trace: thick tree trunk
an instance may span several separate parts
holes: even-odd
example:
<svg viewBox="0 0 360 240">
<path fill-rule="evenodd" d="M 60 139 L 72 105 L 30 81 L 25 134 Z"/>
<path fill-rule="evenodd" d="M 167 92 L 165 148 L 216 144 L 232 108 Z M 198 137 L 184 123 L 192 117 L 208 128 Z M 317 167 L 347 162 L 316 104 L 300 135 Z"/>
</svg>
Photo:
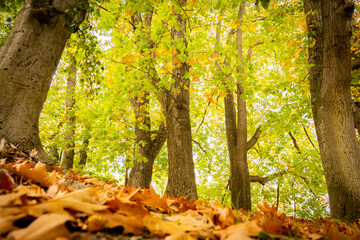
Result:
<svg viewBox="0 0 360 240">
<path fill-rule="evenodd" d="M 152 179 L 153 165 L 156 158 L 160 152 L 166 140 L 166 130 L 164 124 L 160 124 L 158 131 L 154 132 L 151 131 L 151 123 L 149 107 L 150 102 L 149 98 L 151 94 L 147 91 L 143 91 L 140 95 L 130 100 L 137 120 L 135 127 L 135 134 L 137 139 L 138 149 L 135 153 L 135 159 L 127 181 L 127 185 L 136 187 L 149 188 Z M 141 18 L 141 14 L 134 14 L 133 19 L 132 17 L 135 32 L 136 27 L 140 25 L 141 36 L 142 38 L 151 39 L 151 27 L 153 12 L 153 7 L 152 5 L 144 15 L 143 20 Z M 151 82 L 154 81 L 155 76 L 157 76 L 156 70 L 153 63 L 145 60 L 143 63 L 148 72 L 148 76 L 144 76 Z M 148 51 L 153 51 L 154 44 L 149 40 Z M 141 155 L 146 158 L 146 161 L 138 161 L 137 156 Z M 136 39 L 136 43 L 138 43 L 140 39 Z M 142 56 L 146 59 L 146 55 Z M 152 137 L 155 133 L 156 137 Z M 143 55 L 143 50 L 140 51 Z M 144 88 L 144 85 L 139 87 Z"/>
<path fill-rule="evenodd" d="M 350 42 L 351 32 L 350 25 L 355 4 L 350 0 L 304 0 L 305 11 L 308 15 L 307 23 L 309 32 L 309 39 L 315 43 L 309 49 L 309 64 L 313 65 L 310 69 L 309 82 L 310 80 L 311 100 L 315 125 L 329 194 L 331 215 L 335 218 L 352 221 L 357 220 L 360 216 L 360 151 L 355 132 L 350 91 L 350 87 L 352 66 L 350 50 Z"/>
<path fill-rule="evenodd" d="M 168 152 L 169 170 L 168 181 L 166 190 L 168 194 L 178 197 L 181 196 L 186 196 L 189 198 L 197 197 L 192 147 L 192 139 L 190 119 L 190 97 L 189 95 L 190 81 L 185 75 L 189 69 L 189 65 L 186 63 L 186 59 L 182 60 L 181 55 L 189 55 L 186 51 L 187 44 L 186 37 L 186 17 L 181 15 L 179 8 L 179 12 L 175 14 L 177 26 L 173 27 L 172 32 L 173 44 L 177 52 L 173 57 L 179 60 L 175 62 L 172 73 L 174 80 L 173 90 L 170 92 L 171 96 L 168 97 L 166 113 L 166 124 L 168 132 L 168 143 L 167 141 Z M 179 3 L 182 7 L 186 7 L 186 0 L 180 0 Z M 186 50 L 185 51 L 180 51 L 181 48 Z"/>
<path fill-rule="evenodd" d="M 74 139 L 75 133 L 75 122 L 76 118 L 74 110 L 75 101 L 74 96 L 75 96 L 76 78 L 77 68 L 73 63 L 70 67 L 69 75 L 67 81 L 67 88 L 66 93 L 67 93 L 65 114 L 66 119 L 65 126 L 65 139 L 66 143 L 62 155 L 61 166 L 66 169 L 70 169 L 73 168 L 74 157 L 75 153 L 75 143 Z"/>
<path fill-rule="evenodd" d="M 149 108 L 150 101 L 149 98 L 150 93 L 145 91 L 140 96 L 135 98 L 131 100 L 133 109 L 135 113 L 135 117 L 138 121 L 135 127 L 135 133 L 137 138 L 138 150 L 135 154 L 140 154 L 147 159 L 144 161 L 138 161 L 136 158 L 133 163 L 134 164 L 129 175 L 128 184 L 130 186 L 149 188 L 152 178 L 153 165 L 155 160 L 166 140 L 166 134 L 161 134 L 166 131 L 164 126 L 162 123 L 157 132 L 157 134 L 154 138 L 151 136 L 154 132 L 151 132 L 151 124 Z"/>
<path fill-rule="evenodd" d="M 74 0 L 55 0 L 38 3 L 40 1 L 29 1 L 21 11 L 16 19 L 15 23 L 0 50 L 0 124 L 0 139 L 5 138 L 9 142 L 19 146 L 23 151 L 30 151 L 35 148 L 38 152 L 38 158 L 49 163 L 54 162 L 51 158 L 44 150 L 40 141 L 39 134 L 39 117 L 49 89 L 52 78 L 62 54 L 66 42 L 70 35 L 68 28 L 62 24 L 61 18 L 70 18 L 76 3 Z"/>
</svg>

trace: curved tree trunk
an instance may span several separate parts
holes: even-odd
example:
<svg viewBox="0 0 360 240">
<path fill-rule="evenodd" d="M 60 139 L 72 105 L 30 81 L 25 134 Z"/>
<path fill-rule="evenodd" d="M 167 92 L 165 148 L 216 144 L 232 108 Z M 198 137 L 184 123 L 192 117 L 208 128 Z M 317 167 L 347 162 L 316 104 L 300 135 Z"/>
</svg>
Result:
<svg viewBox="0 0 360 240">
<path fill-rule="evenodd" d="M 178 59 L 179 63 L 175 63 L 172 73 L 174 80 L 173 89 L 170 94 L 172 95 L 167 97 L 166 114 L 166 125 L 168 132 L 168 139 L 167 143 L 168 151 L 169 170 L 168 181 L 166 191 L 167 193 L 176 197 L 182 196 L 186 196 L 189 198 L 197 197 L 193 156 L 192 147 L 192 139 L 190 119 L 190 97 L 189 95 L 190 81 L 185 75 L 189 69 L 189 65 L 183 60 L 179 61 L 184 55 L 188 56 L 186 49 L 187 45 L 186 36 L 186 17 L 181 15 L 180 13 L 175 13 L 177 26 L 172 28 L 172 39 L 174 47 L 177 51 L 173 58 Z M 186 7 L 186 0 L 180 0 L 179 3 L 182 7 Z M 180 51 L 181 48 L 186 50 Z M 177 11 L 181 11 L 179 8 Z"/>
<path fill-rule="evenodd" d="M 54 74 L 66 43 L 70 35 L 68 28 L 62 24 L 61 18 L 69 18 L 76 3 L 74 0 L 70 0 L 38 1 L 34 0 L 28 2 L 20 12 L 12 28 L 0 50 L 0 135 L 0 139 L 4 138 L 9 142 L 19 146 L 23 151 L 30 151 L 35 148 L 38 153 L 38 158 L 49 163 L 54 162 L 51 158 L 43 149 L 39 136 L 39 117 L 49 89 L 53 74 Z"/>
<path fill-rule="evenodd" d="M 131 104 L 137 120 L 135 127 L 135 131 L 137 146 L 137 151 L 134 151 L 135 159 L 130 173 L 126 185 L 145 188 L 149 188 L 152 179 L 153 165 L 156 158 L 160 152 L 167 138 L 165 126 L 162 122 L 157 131 L 151 131 L 150 106 L 150 99 L 149 101 L 150 93 L 147 91 L 142 91 L 139 96 L 137 96 L 131 99 Z M 151 26 L 154 6 L 150 6 L 144 14 L 134 14 L 132 18 L 134 29 L 134 35 L 137 27 L 139 25 L 142 37 L 147 39 L 151 39 Z M 145 68 L 148 71 L 145 77 L 149 82 L 158 82 L 153 79 L 157 77 L 157 72 L 152 61 L 145 61 L 143 63 Z M 150 41 L 147 47 L 150 53 L 153 51 L 154 43 Z M 137 156 L 142 155 L 147 161 L 138 161 Z M 141 54 L 144 54 L 143 50 L 140 50 Z M 136 40 L 137 45 L 140 38 Z M 142 56 L 146 59 L 146 54 Z M 142 84 L 141 89 L 145 88 Z M 144 19 L 140 19 L 142 15 Z"/>
<path fill-rule="evenodd" d="M 166 140 L 166 134 L 162 134 L 166 131 L 164 124 L 160 124 L 156 137 L 151 137 L 154 133 L 150 131 L 151 127 L 151 122 L 150 117 L 149 106 L 150 102 L 149 97 L 149 93 L 145 91 L 140 96 L 135 98 L 131 100 L 132 106 L 134 110 L 136 119 L 142 119 L 136 123 L 135 129 L 135 133 L 137 138 L 138 150 L 135 154 L 140 154 L 147 159 L 144 161 L 139 161 L 138 162 L 136 158 L 133 163 L 134 164 L 129 175 L 128 184 L 130 186 L 149 188 L 150 184 L 151 184 L 153 167 L 154 162 Z"/>
<path fill-rule="evenodd" d="M 309 48 L 309 64 L 311 64 L 309 79 L 310 83 L 311 99 L 315 125 L 329 194 L 331 214 L 334 218 L 353 221 L 360 217 L 360 149 L 355 133 L 350 88 L 352 66 L 350 50 L 350 42 L 351 32 L 350 25 L 355 4 L 350 0 L 304 0 L 305 11 L 308 15 L 307 22 L 309 33 L 309 39 L 316 42 Z"/>
</svg>

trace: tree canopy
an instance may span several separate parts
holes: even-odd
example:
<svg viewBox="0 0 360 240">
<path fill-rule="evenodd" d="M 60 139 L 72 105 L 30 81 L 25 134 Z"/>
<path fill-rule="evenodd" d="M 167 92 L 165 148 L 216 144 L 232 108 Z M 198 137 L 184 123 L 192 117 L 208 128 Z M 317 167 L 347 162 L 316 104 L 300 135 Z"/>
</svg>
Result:
<svg viewBox="0 0 360 240">
<path fill-rule="evenodd" d="M 72 34 L 66 45 L 41 113 L 39 129 L 42 143 L 49 154 L 59 165 L 64 152 L 71 147 L 75 153 L 73 169 L 81 174 L 89 174 L 103 180 L 113 180 L 122 184 L 126 182 L 135 161 L 142 162 L 149 160 L 138 151 L 148 143 L 137 135 L 137 129 L 147 132 L 153 141 L 158 136 L 169 134 L 163 128 L 168 122 L 164 112 L 167 107 L 165 99 L 177 101 L 176 93 L 189 94 L 188 106 L 190 111 L 191 138 L 197 195 L 200 200 L 217 200 L 223 205 L 232 207 L 230 183 L 230 164 L 227 140 L 224 100 L 232 93 L 241 93 L 241 99 L 246 102 L 247 138 L 252 147 L 246 150 L 252 202 L 252 207 L 265 202 L 276 206 L 278 210 L 295 217 L 310 218 L 330 216 L 329 200 L 310 102 L 309 70 L 312 66 L 308 61 L 308 49 L 315 43 L 309 40 L 303 2 L 299 0 L 270 1 L 266 0 L 246 1 L 240 22 L 238 12 L 241 1 L 198 0 L 178 1 L 128 1 L 104 0 L 99 1 L 87 1 L 85 20 L 78 26 L 64 21 Z M 160 195 L 166 191 L 169 170 L 167 141 L 158 151 L 153 165 L 151 184 Z M 0 45 L 1 47 L 24 1 L 6 1 L 0 4 Z M 352 47 L 354 60 L 358 56 L 359 36 L 358 26 L 359 6 L 356 2 Z M 358 70 L 354 69 L 351 83 L 352 99 L 357 103 L 359 98 Z M 176 69 L 185 69 L 184 76 L 185 82 L 177 82 Z M 72 92 L 66 91 L 69 77 L 77 79 Z M 236 35 L 242 30 L 241 63 Z M 69 111 L 73 114 L 73 124 L 69 128 Z M 73 98 L 74 105 L 66 105 L 66 98 Z M 239 108 L 239 101 L 232 99 L 234 106 Z M 183 30 L 185 34 L 178 37 L 173 35 Z M 238 88 L 240 82 L 243 89 Z"/>
</svg>

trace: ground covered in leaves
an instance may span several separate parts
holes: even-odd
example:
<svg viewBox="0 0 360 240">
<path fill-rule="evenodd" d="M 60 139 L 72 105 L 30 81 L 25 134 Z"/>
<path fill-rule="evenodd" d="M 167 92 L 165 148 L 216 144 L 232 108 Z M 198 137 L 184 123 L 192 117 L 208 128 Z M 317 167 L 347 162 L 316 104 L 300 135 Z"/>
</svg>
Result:
<svg viewBox="0 0 360 240">
<path fill-rule="evenodd" d="M 235 211 L 216 202 L 211 202 L 188 200 L 184 197 L 178 198 L 157 195 L 152 188 L 147 190 L 117 185 L 110 181 L 100 181 L 94 178 L 83 176 L 69 170 L 65 175 L 63 170 L 54 166 L 52 171 L 48 172 L 44 164 L 20 151 L 14 146 L 1 140 L 0 150 L 0 239 L 18 239 L 24 240 L 55 239 L 59 240 L 72 239 L 127 239 L 131 240 L 146 239 L 222 239 L 360 239 L 359 225 L 354 224 L 350 225 L 328 219 L 307 220 L 290 217 L 276 211 L 276 207 L 271 207 L 265 203 L 259 206 L 260 211 L 249 215 L 241 211 Z"/>
</svg>

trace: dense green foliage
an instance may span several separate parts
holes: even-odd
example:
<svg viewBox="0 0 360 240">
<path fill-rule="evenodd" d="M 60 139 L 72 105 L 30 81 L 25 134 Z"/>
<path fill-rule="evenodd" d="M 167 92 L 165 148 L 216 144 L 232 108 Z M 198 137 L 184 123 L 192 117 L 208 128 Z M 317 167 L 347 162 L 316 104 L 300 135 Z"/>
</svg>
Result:
<svg viewBox="0 0 360 240">
<path fill-rule="evenodd" d="M 75 170 L 94 175 L 100 178 L 114 179 L 124 183 L 126 168 L 131 166 L 136 146 L 134 125 L 142 119 L 135 119 L 129 100 L 145 89 L 150 92 L 152 128 L 156 129 L 163 117 L 157 97 L 160 89 L 166 91 L 172 85 L 169 73 L 174 62 L 169 27 L 174 20 L 171 15 L 172 9 L 178 7 L 176 2 L 150 0 L 143 3 L 112 0 L 108 1 L 90 1 L 90 12 L 78 32 L 71 37 L 55 76 L 42 114 L 40 130 L 43 143 L 47 150 L 54 146 L 60 153 L 66 144 L 64 133 L 66 85 L 70 64 L 75 64 L 79 70 L 77 76 L 75 111 L 76 115 L 75 152 Z M 244 86 L 247 99 L 249 140 L 259 125 L 263 131 L 256 145 L 248 154 L 250 174 L 254 176 L 270 177 L 270 181 L 263 185 L 254 182 L 251 186 L 253 205 L 265 201 L 279 206 L 281 211 L 301 217 L 316 217 L 328 215 L 328 202 L 325 182 L 312 119 L 307 78 L 307 48 L 305 18 L 301 1 L 297 0 L 281 1 L 251 1 L 247 3 L 243 25 L 243 53 L 245 58 L 251 50 L 251 58 L 243 67 Z M 222 65 L 223 74 L 236 73 L 236 49 L 234 39 L 228 32 L 238 24 L 235 20 L 239 1 L 203 1 L 191 0 L 183 11 L 188 20 L 189 59 L 179 59 L 192 65 L 188 74 L 191 80 L 191 115 L 195 164 L 199 199 L 218 200 L 224 204 L 230 205 L 230 192 L 228 188 L 229 164 L 225 133 L 223 100 L 225 95 L 224 76 L 216 71 L 215 61 L 219 59 L 230 61 L 230 66 Z M 165 146 L 154 164 L 153 184 L 160 194 L 165 191 L 167 176 L 167 156 Z M 150 27 L 151 40 L 145 36 L 146 27 L 133 25 L 132 16 L 140 13 L 144 16 L 149 9 L 153 9 L 153 20 Z M 1 6 L 1 32 L 6 33 L 11 25 L 18 8 Z M 156 89 L 148 76 L 145 62 L 152 62 L 160 79 Z M 78 165 L 80 149 L 87 150 L 88 157 L 86 167 Z M 220 45 L 216 47 L 215 31 L 219 21 L 222 21 Z M 90 139 L 88 148 L 83 148 L 85 138 Z M 225 87 L 234 88 L 235 84 L 228 82 Z M 0 45 L 6 34 L 0 34 Z M 149 39 L 154 44 L 151 48 Z"/>
</svg>

